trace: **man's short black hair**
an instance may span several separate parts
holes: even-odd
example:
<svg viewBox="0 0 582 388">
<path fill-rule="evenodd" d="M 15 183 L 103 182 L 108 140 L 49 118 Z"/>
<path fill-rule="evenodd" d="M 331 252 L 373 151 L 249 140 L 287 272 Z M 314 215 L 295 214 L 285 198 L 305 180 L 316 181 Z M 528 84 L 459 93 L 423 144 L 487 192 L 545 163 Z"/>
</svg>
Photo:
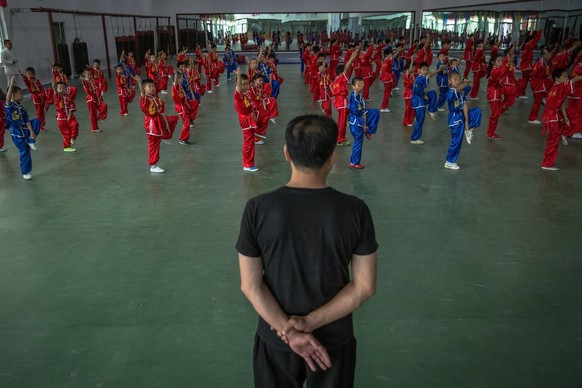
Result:
<svg viewBox="0 0 582 388">
<path fill-rule="evenodd" d="M 334 120 L 326 116 L 310 114 L 296 117 L 289 122 L 286 128 L 286 146 L 290 159 L 297 168 L 319 169 L 327 162 L 335 150 L 338 133 L 338 126 Z"/>
</svg>

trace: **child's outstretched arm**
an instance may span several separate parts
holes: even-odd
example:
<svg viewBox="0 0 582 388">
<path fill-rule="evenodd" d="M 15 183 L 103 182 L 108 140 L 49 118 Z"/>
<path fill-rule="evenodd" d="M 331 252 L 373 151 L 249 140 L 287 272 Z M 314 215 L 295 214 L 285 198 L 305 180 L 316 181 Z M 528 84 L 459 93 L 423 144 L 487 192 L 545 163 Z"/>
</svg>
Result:
<svg viewBox="0 0 582 388">
<path fill-rule="evenodd" d="M 141 97 L 145 97 L 146 93 L 145 92 L 144 86 L 143 86 L 141 77 L 138 75 L 136 75 L 132 78 L 134 78 L 139 87 L 140 91 L 140 93 Z"/>
</svg>

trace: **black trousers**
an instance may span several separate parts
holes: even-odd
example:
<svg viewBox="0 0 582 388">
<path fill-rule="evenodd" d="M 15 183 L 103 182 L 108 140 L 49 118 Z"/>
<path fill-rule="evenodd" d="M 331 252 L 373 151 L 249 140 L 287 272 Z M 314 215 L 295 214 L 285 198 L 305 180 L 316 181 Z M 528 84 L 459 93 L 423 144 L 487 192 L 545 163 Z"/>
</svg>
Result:
<svg viewBox="0 0 582 388">
<path fill-rule="evenodd" d="M 303 388 L 303 383 L 307 381 L 307 388 L 353 388 L 356 359 L 356 341 L 353 337 L 346 345 L 328 352 L 333 366 L 326 371 L 312 372 L 305 361 L 291 350 L 287 351 L 276 349 L 263 342 L 260 336 L 256 334 L 253 355 L 255 388 Z"/>
</svg>

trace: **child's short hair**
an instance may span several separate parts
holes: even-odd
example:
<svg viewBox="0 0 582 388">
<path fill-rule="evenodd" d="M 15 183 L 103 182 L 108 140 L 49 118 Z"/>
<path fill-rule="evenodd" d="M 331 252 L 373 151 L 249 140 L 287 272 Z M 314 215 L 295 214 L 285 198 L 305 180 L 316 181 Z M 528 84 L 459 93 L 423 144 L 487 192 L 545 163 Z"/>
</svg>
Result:
<svg viewBox="0 0 582 388">
<path fill-rule="evenodd" d="M 182 61 L 178 62 L 177 61 L 177 66 L 178 68 L 182 66 L 186 66 L 186 63 Z"/>
<path fill-rule="evenodd" d="M 342 64 L 338 65 L 337 64 L 336 71 L 336 75 L 338 75 L 344 72 L 345 68 L 346 67 Z"/>
<path fill-rule="evenodd" d="M 247 81 L 249 80 L 248 75 L 244 74 L 241 74 L 240 76 L 240 80 L 243 81 Z M 262 78 L 262 75 L 261 76 Z"/>
<path fill-rule="evenodd" d="M 363 78 L 359 77 L 354 77 L 351 82 L 351 85 L 354 86 L 355 86 L 356 82 L 361 82 L 359 81 L 363 82 Z"/>
<path fill-rule="evenodd" d="M 268 56 L 268 58 L 274 58 L 272 59 L 276 58 L 276 54 L 274 53 L 270 53 Z"/>
<path fill-rule="evenodd" d="M 418 68 L 421 69 L 421 68 L 426 67 L 428 68 L 429 66 L 427 62 L 424 62 L 420 63 L 420 64 Z"/>
<path fill-rule="evenodd" d="M 567 74 L 567 69 L 563 68 L 556 68 L 552 73 L 552 79 L 554 80 L 557 78 L 561 77 L 565 71 Z"/>
<path fill-rule="evenodd" d="M 312 51 L 315 53 L 319 53 L 320 49 L 319 46 L 313 46 Z"/>
<path fill-rule="evenodd" d="M 387 48 L 383 51 L 383 55 L 386 56 L 387 56 L 393 53 L 392 49 L 391 48 Z"/>
<path fill-rule="evenodd" d="M 263 75 L 260 73 L 258 73 L 254 75 L 252 79 L 253 82 L 258 79 L 264 79 Z"/>
<path fill-rule="evenodd" d="M 453 58 L 450 60 L 451 64 L 456 63 L 460 62 L 459 61 L 459 59 L 457 58 Z"/>
<path fill-rule="evenodd" d="M 12 93 L 13 95 L 19 93 L 23 92 L 22 91 L 22 89 L 20 87 L 16 86 L 12 86 Z"/>
<path fill-rule="evenodd" d="M 215 49 L 217 47 L 216 44 L 212 43 L 214 44 L 211 44 L 210 48 L 211 46 L 211 49 Z"/>
<path fill-rule="evenodd" d="M 455 76 L 461 77 L 461 74 L 457 72 L 453 72 L 449 73 L 448 79 L 450 80 Z"/>
<path fill-rule="evenodd" d="M 148 84 L 154 84 L 155 86 L 155 82 L 154 80 L 150 78 L 147 78 L 142 81 L 142 85 L 144 86 Z"/>
<path fill-rule="evenodd" d="M 326 55 L 323 53 L 319 53 L 317 56 L 318 60 L 321 58 L 324 58 L 325 60 Z"/>
<path fill-rule="evenodd" d="M 57 86 L 62 85 L 66 87 L 66 83 L 62 81 L 60 81 L 56 83 L 55 86 Z"/>
<path fill-rule="evenodd" d="M 53 64 L 53 68 L 58 68 L 56 67 L 62 68 L 62 65 L 59 63 L 57 62 Z"/>
<path fill-rule="evenodd" d="M 120 68 L 123 69 L 123 66 L 120 64 L 119 64 L 115 66 L 116 69 Z"/>
<path fill-rule="evenodd" d="M 439 52 L 437 56 L 438 57 L 439 57 L 443 56 L 444 58 L 445 54 L 446 53 L 440 52 Z"/>
<path fill-rule="evenodd" d="M 94 58 L 93 63 L 97 63 L 100 64 L 100 60 L 99 59 L 95 59 Z"/>
<path fill-rule="evenodd" d="M 33 72 L 31 73 L 35 74 L 35 69 L 32 67 L 27 67 L 25 71 L 26 72 Z"/>
</svg>

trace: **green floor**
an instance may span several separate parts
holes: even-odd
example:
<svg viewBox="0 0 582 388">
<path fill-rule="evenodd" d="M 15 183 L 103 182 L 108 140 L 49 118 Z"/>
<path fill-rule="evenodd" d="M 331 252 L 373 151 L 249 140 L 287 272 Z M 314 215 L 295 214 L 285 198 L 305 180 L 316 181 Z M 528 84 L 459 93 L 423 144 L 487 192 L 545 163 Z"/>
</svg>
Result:
<svg viewBox="0 0 582 388">
<path fill-rule="evenodd" d="M 160 176 L 148 173 L 143 117 L 135 101 L 127 118 L 120 118 L 114 89 L 106 95 L 111 111 L 102 133 L 90 133 L 82 90 L 77 99 L 81 131 L 74 154 L 62 153 L 52 109 L 47 131 L 39 139 L 39 150 L 33 154 L 33 181 L 24 181 L 19 172 L 17 151 L 6 136 L 8 151 L 0 156 L 0 387 L 252 387 L 252 346 L 257 316 L 239 290 L 237 254 L 234 247 L 245 200 L 284 184 L 290 173 L 282 155 L 284 124 L 298 114 L 319 112 L 299 78 L 297 66 L 281 66 L 280 72 L 286 79 L 280 98 L 280 123 L 270 128 L 268 144 L 258 148 L 256 162 L 261 170 L 255 174 L 242 173 L 240 148 L 242 140 L 232 102 L 233 82 L 224 81 L 214 94 L 205 96 L 192 138 L 193 146 L 162 145 L 160 165 L 168 171 Z M 500 122 L 501 141 L 488 141 L 484 134 L 489 112 L 482 90 L 478 106 L 484 107 L 484 122 L 472 145 L 464 144 L 457 172 L 442 168 L 450 136 L 443 112 L 434 123 L 427 119 L 423 146 L 409 145 L 410 128 L 401 128 L 403 104 L 399 90 L 391 105 L 393 113 L 383 114 L 378 135 L 364 145 L 363 172 L 347 169 L 350 148 L 338 148 L 337 163 L 328 180 L 334 188 L 363 197 L 373 212 L 379 244 L 378 294 L 354 315 L 358 346 L 356 387 L 581 387 L 582 381 L 582 141 L 572 141 L 568 147 L 560 146 L 556 173 L 539 169 L 545 145 L 540 128 L 526 124 L 531 101 L 520 101 Z M 379 105 L 381 84 L 373 87 L 371 107 Z"/>
</svg>

